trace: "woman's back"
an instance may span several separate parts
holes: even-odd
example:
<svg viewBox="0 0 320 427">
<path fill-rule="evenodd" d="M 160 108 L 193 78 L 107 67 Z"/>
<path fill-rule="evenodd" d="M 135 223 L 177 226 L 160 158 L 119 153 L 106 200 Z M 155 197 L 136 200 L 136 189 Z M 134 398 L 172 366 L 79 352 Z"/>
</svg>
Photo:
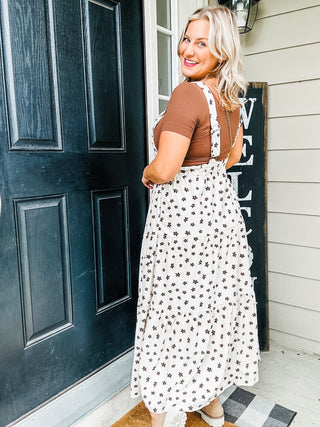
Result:
<svg viewBox="0 0 320 427">
<path fill-rule="evenodd" d="M 202 91 L 196 83 L 184 82 L 175 89 L 171 97 L 166 111 L 154 130 L 154 142 L 157 149 L 159 145 L 160 135 L 162 131 L 171 131 L 185 136 L 191 139 L 189 148 L 182 166 L 190 166 L 199 164 L 208 163 L 211 156 L 211 147 L 210 122 L 208 104 Z M 217 94 L 212 91 L 215 100 L 218 122 L 220 126 L 220 154 L 215 160 L 223 160 L 227 158 L 230 150 L 230 139 L 226 112 L 217 98 Z M 232 139 L 234 140 L 239 126 L 240 116 L 240 110 L 239 108 L 229 114 L 231 126 Z"/>
</svg>

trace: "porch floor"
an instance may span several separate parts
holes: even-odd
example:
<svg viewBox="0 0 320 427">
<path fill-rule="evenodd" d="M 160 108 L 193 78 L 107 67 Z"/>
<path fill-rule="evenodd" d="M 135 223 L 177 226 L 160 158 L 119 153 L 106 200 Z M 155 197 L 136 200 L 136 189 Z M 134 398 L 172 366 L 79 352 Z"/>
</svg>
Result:
<svg viewBox="0 0 320 427">
<path fill-rule="evenodd" d="M 292 410 L 298 412 L 290 427 L 315 427 L 320 426 L 320 355 L 307 353 L 299 350 L 286 347 L 274 342 L 270 341 L 270 352 L 261 352 L 261 361 L 259 367 L 259 372 L 260 380 L 252 387 L 241 387 L 271 401 L 275 402 Z M 129 386 L 72 426 L 77 427 L 109 427 L 139 402 L 139 399 L 134 400 L 129 398 Z"/>
</svg>

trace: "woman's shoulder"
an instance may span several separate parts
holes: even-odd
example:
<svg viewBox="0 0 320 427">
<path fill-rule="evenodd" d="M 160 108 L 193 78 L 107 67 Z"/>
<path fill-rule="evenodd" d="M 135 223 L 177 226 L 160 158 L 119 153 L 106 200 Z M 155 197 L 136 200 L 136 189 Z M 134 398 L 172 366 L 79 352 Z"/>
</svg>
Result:
<svg viewBox="0 0 320 427">
<path fill-rule="evenodd" d="M 176 87 L 172 93 L 171 98 L 178 99 L 176 98 L 183 99 L 186 101 L 192 101 L 192 103 L 197 102 L 203 102 L 203 99 L 204 100 L 202 91 L 200 88 L 196 83 L 192 82 L 182 82 Z"/>
</svg>

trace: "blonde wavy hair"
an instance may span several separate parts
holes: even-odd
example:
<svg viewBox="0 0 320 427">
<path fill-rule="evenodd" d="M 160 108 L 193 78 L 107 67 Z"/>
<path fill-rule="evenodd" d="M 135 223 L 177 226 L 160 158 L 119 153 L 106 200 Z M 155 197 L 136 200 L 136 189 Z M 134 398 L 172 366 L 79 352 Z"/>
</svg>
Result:
<svg viewBox="0 0 320 427">
<path fill-rule="evenodd" d="M 210 24 L 208 43 L 209 48 L 211 52 L 219 61 L 216 67 L 206 76 L 204 80 L 212 77 L 217 77 L 218 90 L 223 108 L 233 111 L 241 105 L 239 99 L 239 91 L 243 97 L 245 95 L 248 84 L 243 75 L 243 57 L 241 44 L 234 13 L 224 6 L 218 6 L 214 7 L 206 7 L 196 10 L 194 14 L 188 18 L 188 20 L 179 42 L 177 51 L 179 56 L 180 47 L 190 22 L 195 20 L 204 19 L 208 19 Z M 186 81 L 192 80 L 187 77 Z"/>
</svg>

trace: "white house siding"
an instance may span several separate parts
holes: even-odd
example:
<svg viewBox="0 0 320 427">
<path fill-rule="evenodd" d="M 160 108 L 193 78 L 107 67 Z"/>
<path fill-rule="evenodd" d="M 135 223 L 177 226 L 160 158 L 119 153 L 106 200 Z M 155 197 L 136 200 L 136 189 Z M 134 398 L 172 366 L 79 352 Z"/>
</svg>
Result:
<svg viewBox="0 0 320 427">
<path fill-rule="evenodd" d="M 320 153 L 320 4 L 319 0 L 260 0 L 258 18 L 252 31 L 242 37 L 245 55 L 246 78 L 250 81 L 268 82 L 269 107 L 268 112 L 268 225 L 269 312 L 270 338 L 283 344 L 320 354 Z"/>
<path fill-rule="evenodd" d="M 178 0 L 178 5 L 179 27 L 179 36 L 181 35 L 186 23 L 188 17 L 192 15 L 196 9 L 206 6 L 209 3 L 203 0 Z"/>
</svg>

